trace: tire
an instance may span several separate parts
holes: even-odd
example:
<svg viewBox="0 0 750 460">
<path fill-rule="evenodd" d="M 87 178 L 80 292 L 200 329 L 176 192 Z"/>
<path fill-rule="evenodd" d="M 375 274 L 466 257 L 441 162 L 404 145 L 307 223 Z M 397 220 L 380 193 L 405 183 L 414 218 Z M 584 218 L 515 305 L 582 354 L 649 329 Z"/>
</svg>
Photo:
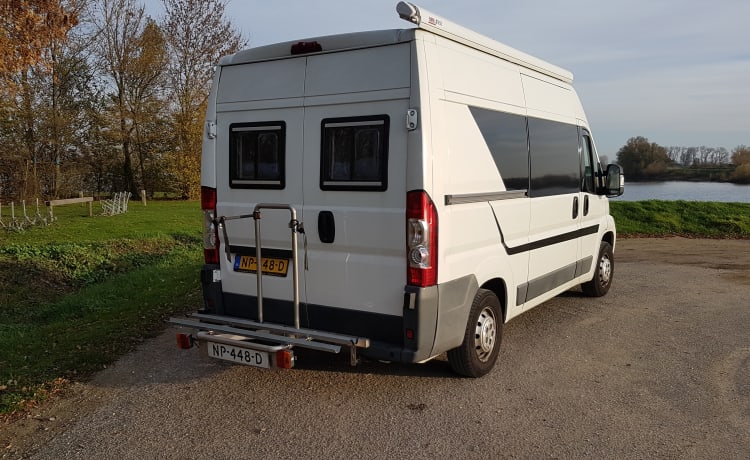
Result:
<svg viewBox="0 0 750 460">
<path fill-rule="evenodd" d="M 600 248 L 592 280 L 581 285 L 584 294 L 591 297 L 600 297 L 606 295 L 612 284 L 614 272 L 614 260 L 612 247 L 607 241 L 601 241 Z"/>
<path fill-rule="evenodd" d="M 488 373 L 494 366 L 497 359 L 501 342 L 503 318 L 501 305 L 497 297 L 492 291 L 480 289 L 473 300 L 467 325 L 462 345 L 447 352 L 449 362 L 454 372 L 464 376 L 478 378 Z"/>
</svg>

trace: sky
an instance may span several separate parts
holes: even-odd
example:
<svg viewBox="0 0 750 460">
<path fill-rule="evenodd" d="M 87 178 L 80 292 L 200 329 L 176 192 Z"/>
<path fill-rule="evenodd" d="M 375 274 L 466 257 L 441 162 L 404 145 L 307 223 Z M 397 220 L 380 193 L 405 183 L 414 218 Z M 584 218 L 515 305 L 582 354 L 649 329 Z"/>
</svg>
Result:
<svg viewBox="0 0 750 460">
<path fill-rule="evenodd" d="M 612 159 L 630 137 L 642 136 L 662 146 L 700 146 L 734 148 L 740 145 L 750 145 L 750 40 L 746 31 L 750 13 L 750 1 L 746 0 L 577 0 L 535 0 L 513 1 L 489 0 L 423 0 L 413 2 L 435 14 L 573 72 L 575 88 L 581 99 L 600 154 Z M 396 0 L 228 0 L 226 16 L 248 38 L 250 47 L 332 34 L 358 31 L 413 27 L 395 13 Z M 161 0 L 145 0 L 146 12 L 157 19 L 162 13 Z"/>
</svg>

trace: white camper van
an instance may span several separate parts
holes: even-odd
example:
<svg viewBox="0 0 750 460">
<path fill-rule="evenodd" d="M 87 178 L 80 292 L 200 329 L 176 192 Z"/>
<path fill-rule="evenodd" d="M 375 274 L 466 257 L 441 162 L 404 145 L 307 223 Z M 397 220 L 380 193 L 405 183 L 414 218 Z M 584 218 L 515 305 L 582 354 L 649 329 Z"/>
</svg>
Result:
<svg viewBox="0 0 750 460">
<path fill-rule="evenodd" d="M 201 275 L 205 305 L 199 313 L 169 321 L 195 330 L 177 337 L 183 349 L 198 343 L 212 357 L 260 367 L 292 367 L 296 348 L 349 353 L 353 365 L 362 356 L 388 361 L 421 363 L 446 352 L 451 366 L 459 374 L 476 377 L 489 373 L 497 358 L 503 322 L 579 284 L 586 295 L 604 296 L 612 284 L 616 231 L 606 197 L 623 193 L 623 178 L 616 164 L 602 170 L 582 106 L 572 86 L 572 73 L 473 32 L 408 2 L 399 2 L 396 12 L 416 27 L 320 37 L 245 50 L 223 58 L 218 65 L 208 105 L 202 155 L 202 205 L 205 216 L 205 263 Z"/>
</svg>

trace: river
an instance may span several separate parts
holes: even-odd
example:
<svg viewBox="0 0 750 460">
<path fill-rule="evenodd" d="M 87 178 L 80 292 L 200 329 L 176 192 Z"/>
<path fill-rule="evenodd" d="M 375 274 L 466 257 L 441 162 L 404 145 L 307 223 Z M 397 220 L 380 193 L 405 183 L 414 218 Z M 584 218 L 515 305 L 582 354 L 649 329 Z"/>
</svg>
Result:
<svg viewBox="0 0 750 460">
<path fill-rule="evenodd" d="M 667 181 L 665 182 L 640 182 L 630 183 L 626 182 L 624 194 L 620 197 L 614 198 L 615 201 L 671 200 L 700 201 L 729 202 L 737 202 L 750 203 L 750 185 L 739 185 L 730 183 L 706 182 Z"/>
</svg>

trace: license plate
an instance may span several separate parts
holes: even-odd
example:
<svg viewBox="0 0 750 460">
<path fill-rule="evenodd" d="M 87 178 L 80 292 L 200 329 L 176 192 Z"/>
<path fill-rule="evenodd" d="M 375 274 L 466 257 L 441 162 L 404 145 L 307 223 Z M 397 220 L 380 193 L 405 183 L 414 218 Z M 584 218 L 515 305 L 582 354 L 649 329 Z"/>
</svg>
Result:
<svg viewBox="0 0 750 460">
<path fill-rule="evenodd" d="M 222 344 L 211 342 L 207 342 L 207 347 L 208 355 L 211 357 L 256 367 L 266 368 L 270 368 L 270 361 L 268 352 L 253 350 Z"/>
<path fill-rule="evenodd" d="M 289 259 L 284 259 L 263 257 L 262 262 L 262 270 L 263 274 L 283 277 L 287 275 L 289 264 Z M 249 272 L 253 273 L 257 272 L 257 258 L 254 256 L 241 255 L 243 256 L 235 256 L 234 271 Z"/>
</svg>

